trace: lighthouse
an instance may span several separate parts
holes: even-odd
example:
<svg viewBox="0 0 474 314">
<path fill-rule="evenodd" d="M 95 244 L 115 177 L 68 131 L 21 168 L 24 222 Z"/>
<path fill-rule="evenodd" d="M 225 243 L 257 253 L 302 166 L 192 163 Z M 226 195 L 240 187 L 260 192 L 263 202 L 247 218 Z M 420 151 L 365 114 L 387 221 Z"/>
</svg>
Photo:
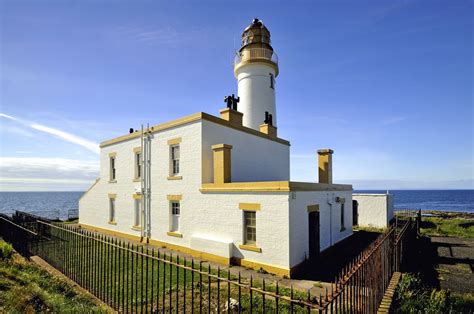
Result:
<svg viewBox="0 0 474 314">
<path fill-rule="evenodd" d="M 234 63 L 234 74 L 238 84 L 238 95 L 240 98 L 239 111 L 243 113 L 243 125 L 256 130 L 260 130 L 260 125 L 264 124 L 269 124 L 276 128 L 277 124 L 276 113 L 275 93 L 276 83 L 275 79 L 278 75 L 279 71 L 278 64 L 278 59 L 271 45 L 270 37 L 270 33 L 261 20 L 255 18 L 250 25 L 243 31 L 241 47 L 236 55 Z"/>
</svg>

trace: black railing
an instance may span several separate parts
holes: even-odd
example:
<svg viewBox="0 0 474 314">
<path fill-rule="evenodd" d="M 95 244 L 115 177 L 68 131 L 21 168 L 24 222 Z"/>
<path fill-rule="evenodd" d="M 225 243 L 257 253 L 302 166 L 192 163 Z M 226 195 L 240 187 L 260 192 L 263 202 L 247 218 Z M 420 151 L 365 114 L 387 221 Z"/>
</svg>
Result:
<svg viewBox="0 0 474 314">
<path fill-rule="evenodd" d="M 282 288 L 276 283 L 255 280 L 232 274 L 227 270 L 211 268 L 208 264 L 198 263 L 191 259 L 182 258 L 177 255 L 163 253 L 153 248 L 87 231 L 75 226 L 53 224 L 48 222 L 37 220 L 35 230 L 36 241 L 27 240 L 29 254 L 37 255 L 119 312 L 219 312 L 223 311 L 234 312 L 267 312 L 308 312 L 319 308 L 316 299 L 306 292 L 295 291 L 291 288 Z M 18 230 L 26 229 L 17 224 Z"/>
<path fill-rule="evenodd" d="M 421 216 L 420 211 L 404 211 L 402 218 L 396 220 L 396 223 L 391 225 L 389 229 L 381 235 L 352 261 L 342 269 L 331 286 L 331 291 L 327 291 L 323 306 L 323 312 L 362 313 L 376 313 L 382 301 L 384 295 L 388 287 L 393 274 L 403 268 L 418 235 Z"/>
<path fill-rule="evenodd" d="M 233 275 L 228 269 L 213 268 L 208 264 L 180 257 L 174 254 L 167 254 L 143 244 L 110 237 L 69 225 L 55 224 L 43 219 L 34 221 L 22 213 L 16 222 L 11 220 L 6 216 L 0 216 L 0 235 L 13 244 L 23 255 L 37 255 L 119 312 L 223 312 L 293 313 L 308 312 L 350 312 L 375 313 L 381 301 L 393 273 L 399 270 L 411 245 L 416 237 L 418 222 L 411 216 L 399 221 L 398 226 L 393 226 L 343 269 L 332 284 L 330 290 L 318 296 L 312 295 L 308 292 L 279 286 L 278 282 L 271 282 L 242 277 L 239 273 Z"/>
</svg>

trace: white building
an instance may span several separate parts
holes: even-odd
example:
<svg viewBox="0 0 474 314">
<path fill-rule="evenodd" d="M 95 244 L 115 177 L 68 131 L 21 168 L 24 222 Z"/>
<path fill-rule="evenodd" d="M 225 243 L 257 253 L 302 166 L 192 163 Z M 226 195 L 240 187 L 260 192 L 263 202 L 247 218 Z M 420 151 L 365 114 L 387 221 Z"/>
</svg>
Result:
<svg viewBox="0 0 474 314">
<path fill-rule="evenodd" d="M 353 196 L 353 216 L 354 224 L 363 227 L 388 228 L 394 216 L 394 211 L 393 196 L 387 192 L 387 194 L 376 194 L 354 193 Z"/>
<path fill-rule="evenodd" d="M 220 117 L 198 113 L 109 140 L 101 143 L 100 164 L 100 177 L 79 201 L 79 222 L 81 227 L 161 245 L 205 259 L 226 264 L 231 263 L 264 270 L 283 276 L 289 276 L 307 259 L 352 234 L 352 185 L 332 184 L 332 149 L 319 150 L 319 183 L 290 182 L 290 142 L 277 137 L 275 94 L 275 80 L 278 75 L 278 63 L 270 43 L 270 33 L 259 20 L 255 20 L 242 34 L 242 46 L 236 58 L 234 72 L 238 82 L 239 111 L 235 110 L 236 103 L 229 100 L 229 108 L 221 110 Z"/>
</svg>

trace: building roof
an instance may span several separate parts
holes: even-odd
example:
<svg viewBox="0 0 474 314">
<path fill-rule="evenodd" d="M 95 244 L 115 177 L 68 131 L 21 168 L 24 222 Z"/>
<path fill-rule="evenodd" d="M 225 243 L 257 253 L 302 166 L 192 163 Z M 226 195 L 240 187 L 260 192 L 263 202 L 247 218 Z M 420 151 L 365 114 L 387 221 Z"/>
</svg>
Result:
<svg viewBox="0 0 474 314">
<path fill-rule="evenodd" d="M 167 122 L 151 126 L 149 130 L 153 133 L 158 132 L 197 121 L 205 120 L 244 132 L 250 134 L 286 145 L 290 146 L 290 142 L 286 140 L 279 138 L 271 138 L 266 134 L 250 128 L 243 126 L 239 126 L 232 124 L 228 121 L 212 115 L 203 112 L 199 112 L 194 114 L 177 119 Z M 140 130 L 133 133 L 128 134 L 104 141 L 99 144 L 101 148 L 105 147 L 122 142 L 141 137 L 142 132 Z"/>
<path fill-rule="evenodd" d="M 280 181 L 266 181 L 262 182 L 235 182 L 218 184 L 214 183 L 204 183 L 199 191 L 204 192 L 278 192 L 303 192 L 326 191 L 352 191 L 352 185 L 342 184 L 332 184 L 308 182 Z"/>
</svg>

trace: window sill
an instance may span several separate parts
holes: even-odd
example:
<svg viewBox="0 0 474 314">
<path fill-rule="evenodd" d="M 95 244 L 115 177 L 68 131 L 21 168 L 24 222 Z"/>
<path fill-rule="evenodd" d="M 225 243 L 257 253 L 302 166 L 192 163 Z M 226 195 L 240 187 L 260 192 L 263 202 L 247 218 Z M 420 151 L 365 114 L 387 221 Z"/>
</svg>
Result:
<svg viewBox="0 0 474 314">
<path fill-rule="evenodd" d="M 170 236 L 181 238 L 183 237 L 183 234 L 182 234 L 178 232 L 167 232 L 167 235 Z"/>
<path fill-rule="evenodd" d="M 115 225 L 117 225 L 117 222 L 115 221 L 109 221 L 108 224 Z"/>
<path fill-rule="evenodd" d="M 168 176 L 167 179 L 170 180 L 182 180 L 182 176 Z"/>
<path fill-rule="evenodd" d="M 254 245 L 239 245 L 239 248 L 243 250 L 251 251 L 255 252 L 260 253 L 262 252 L 261 248 L 258 247 Z"/>
<path fill-rule="evenodd" d="M 133 182 L 141 182 L 142 181 L 141 178 L 137 178 L 133 179 Z"/>
<path fill-rule="evenodd" d="M 109 180 L 109 183 L 117 183 L 117 180 Z"/>
<path fill-rule="evenodd" d="M 141 231 L 144 229 L 140 226 L 132 226 L 131 229 L 137 231 Z"/>
</svg>

